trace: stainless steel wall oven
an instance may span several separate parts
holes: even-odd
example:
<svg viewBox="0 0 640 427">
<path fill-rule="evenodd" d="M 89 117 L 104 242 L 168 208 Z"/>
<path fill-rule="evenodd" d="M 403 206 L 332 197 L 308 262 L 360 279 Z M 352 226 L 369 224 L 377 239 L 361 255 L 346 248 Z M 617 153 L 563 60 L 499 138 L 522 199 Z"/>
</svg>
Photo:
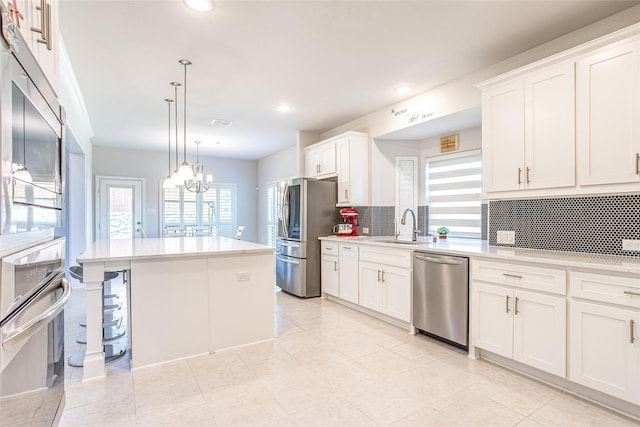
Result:
<svg viewBox="0 0 640 427">
<path fill-rule="evenodd" d="M 64 406 L 64 316 L 63 311 L 71 292 L 70 286 L 64 277 L 64 239 L 56 239 L 1 258 L 0 274 L 0 425 L 53 425 L 61 414 Z"/>
<path fill-rule="evenodd" d="M 62 111 L 54 91 L 28 49 L 24 48 L 17 52 L 2 44 L 0 48 L 0 152 L 2 160 L 2 181 L 0 187 L 0 235 L 5 236 L 20 233 L 54 228 L 62 226 L 63 192 L 63 182 Z"/>
</svg>

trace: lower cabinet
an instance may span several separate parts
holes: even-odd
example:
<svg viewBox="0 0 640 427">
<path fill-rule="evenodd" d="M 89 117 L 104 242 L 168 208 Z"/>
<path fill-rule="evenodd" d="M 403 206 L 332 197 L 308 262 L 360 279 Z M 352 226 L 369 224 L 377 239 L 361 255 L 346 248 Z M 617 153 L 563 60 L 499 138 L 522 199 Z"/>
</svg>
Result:
<svg viewBox="0 0 640 427">
<path fill-rule="evenodd" d="M 517 266 L 505 265 L 505 271 L 509 271 L 505 277 L 514 278 L 514 287 L 481 282 L 473 280 L 471 285 L 472 301 L 472 340 L 474 346 L 562 377 L 566 377 L 566 296 L 554 295 L 519 288 L 527 285 L 519 282 L 527 281 L 526 272 L 518 272 Z M 514 268 L 519 274 L 513 274 Z"/>
<path fill-rule="evenodd" d="M 339 296 L 339 257 L 336 255 L 331 255 L 323 254 L 321 261 L 321 280 L 322 292 L 334 296 Z"/>
<path fill-rule="evenodd" d="M 339 244 L 339 290 L 338 297 L 342 299 L 353 303 L 358 304 L 359 300 L 359 280 L 358 263 L 359 259 L 358 252 L 358 246 L 350 244 Z"/>
<path fill-rule="evenodd" d="M 360 262 L 360 304 L 365 307 L 404 321 L 409 322 L 410 318 L 411 296 L 411 271 L 406 269 L 392 266 L 377 264 L 369 262 Z"/>
<path fill-rule="evenodd" d="M 570 380 L 635 404 L 640 404 L 640 280 L 636 277 L 628 277 L 570 272 L 570 282 L 572 298 L 570 304 Z"/>
</svg>

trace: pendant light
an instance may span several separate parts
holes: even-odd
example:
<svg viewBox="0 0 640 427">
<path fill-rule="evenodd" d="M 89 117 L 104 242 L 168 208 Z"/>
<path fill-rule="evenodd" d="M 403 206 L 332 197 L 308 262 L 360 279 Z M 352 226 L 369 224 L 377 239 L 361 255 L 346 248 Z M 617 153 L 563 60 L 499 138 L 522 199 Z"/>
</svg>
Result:
<svg viewBox="0 0 640 427">
<path fill-rule="evenodd" d="M 187 79 L 187 66 L 192 65 L 191 61 L 184 59 L 182 59 L 178 62 L 184 66 L 184 82 L 183 80 L 184 87 L 183 96 L 184 94 L 183 109 L 184 113 L 183 122 L 184 133 L 183 138 L 183 161 L 178 171 L 181 180 L 185 182 L 189 181 L 193 181 L 194 177 L 193 171 L 189 165 L 186 158 L 186 146 L 187 124 L 186 108 L 187 98 L 187 87 L 186 83 Z"/>
<path fill-rule="evenodd" d="M 185 188 L 190 191 L 196 193 L 205 192 L 209 189 L 211 184 L 213 180 L 213 176 L 208 173 L 205 177 L 203 165 L 199 161 L 199 145 L 203 142 L 199 141 L 195 141 L 196 147 L 196 154 L 197 152 L 196 162 L 194 165 L 194 179 L 188 182 L 185 182 Z"/>
<path fill-rule="evenodd" d="M 175 100 L 167 98 L 163 101 L 167 102 L 168 108 L 168 166 L 169 164 L 168 170 L 168 174 L 163 183 L 163 189 L 171 189 L 175 188 L 175 184 L 173 182 L 171 176 L 171 104 Z"/>
<path fill-rule="evenodd" d="M 177 107 L 178 109 L 177 100 L 177 88 L 182 85 L 178 82 L 172 82 L 170 83 L 174 88 L 175 112 L 175 131 L 176 137 L 175 146 L 176 168 L 172 174 L 171 179 L 175 186 L 180 186 L 184 184 L 184 180 L 182 180 L 178 172 L 179 168 L 178 163 L 178 136 Z"/>
</svg>

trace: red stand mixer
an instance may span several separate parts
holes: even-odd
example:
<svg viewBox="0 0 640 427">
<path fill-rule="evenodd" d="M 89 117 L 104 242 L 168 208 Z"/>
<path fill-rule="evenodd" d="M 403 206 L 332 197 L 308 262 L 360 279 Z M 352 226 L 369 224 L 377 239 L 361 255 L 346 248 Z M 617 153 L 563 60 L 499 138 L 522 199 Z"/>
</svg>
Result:
<svg viewBox="0 0 640 427">
<path fill-rule="evenodd" d="M 358 236 L 357 229 L 357 221 L 358 213 L 357 209 L 351 208 L 340 208 L 340 214 L 343 219 L 344 223 L 336 225 L 333 231 L 339 236 L 347 237 L 354 236 Z"/>
</svg>

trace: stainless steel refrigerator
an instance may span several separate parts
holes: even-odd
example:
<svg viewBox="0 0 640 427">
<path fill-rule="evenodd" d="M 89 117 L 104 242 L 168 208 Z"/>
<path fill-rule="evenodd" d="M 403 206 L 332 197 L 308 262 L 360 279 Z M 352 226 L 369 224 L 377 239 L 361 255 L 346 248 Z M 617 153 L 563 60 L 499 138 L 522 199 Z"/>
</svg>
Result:
<svg viewBox="0 0 640 427">
<path fill-rule="evenodd" d="M 297 178 L 281 182 L 279 186 L 278 221 L 278 233 L 276 241 L 276 285 L 287 292 L 300 297 L 316 297 L 321 295 L 320 274 L 321 265 L 320 254 L 320 243 L 317 237 L 330 235 L 335 219 L 335 206 L 337 198 L 336 182 L 314 180 L 305 178 Z"/>
</svg>

